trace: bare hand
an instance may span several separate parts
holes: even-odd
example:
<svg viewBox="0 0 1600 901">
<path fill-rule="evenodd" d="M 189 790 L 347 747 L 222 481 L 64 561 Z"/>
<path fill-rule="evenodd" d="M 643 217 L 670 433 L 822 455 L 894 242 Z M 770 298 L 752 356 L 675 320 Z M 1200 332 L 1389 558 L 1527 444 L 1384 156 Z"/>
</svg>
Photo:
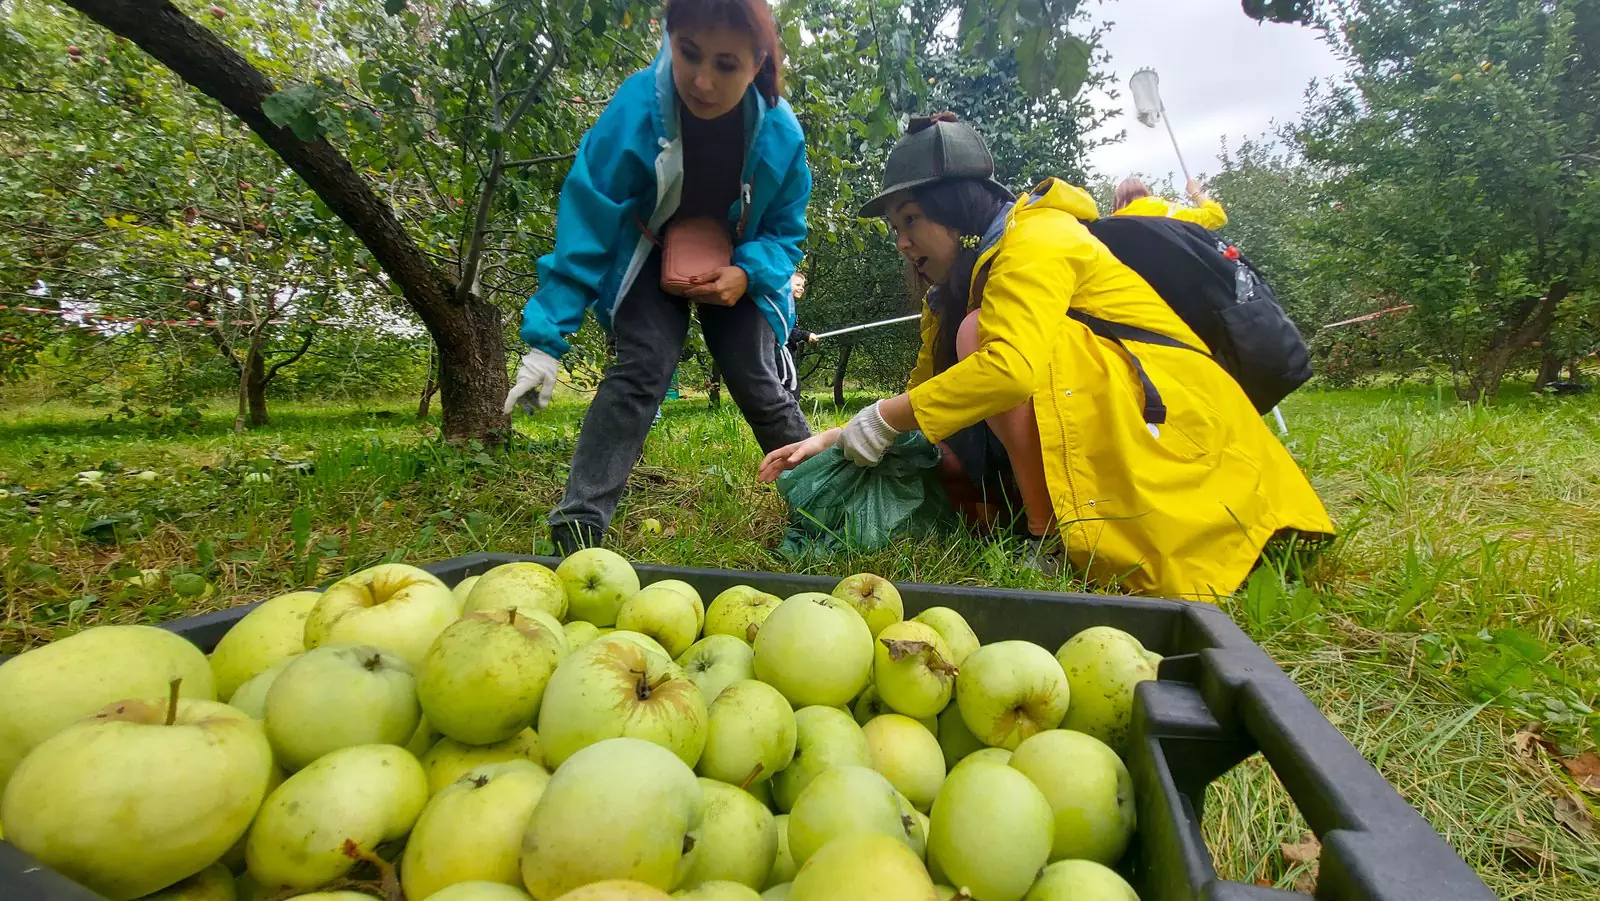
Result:
<svg viewBox="0 0 1600 901">
<path fill-rule="evenodd" d="M 1186 191 L 1193 202 L 1198 203 L 1206 198 L 1205 186 L 1200 180 L 1190 177 L 1186 184 Z"/>
<path fill-rule="evenodd" d="M 732 306 L 745 295 L 748 289 L 748 277 L 745 271 L 737 266 L 727 266 L 712 271 L 692 279 L 692 285 L 682 295 L 689 299 L 704 302 L 716 303 L 725 306 Z"/>
<path fill-rule="evenodd" d="M 782 473 L 798 466 L 802 463 L 834 445 L 843 431 L 839 428 L 834 428 L 774 451 L 766 456 L 760 465 L 758 478 L 761 483 L 773 483 Z"/>
</svg>

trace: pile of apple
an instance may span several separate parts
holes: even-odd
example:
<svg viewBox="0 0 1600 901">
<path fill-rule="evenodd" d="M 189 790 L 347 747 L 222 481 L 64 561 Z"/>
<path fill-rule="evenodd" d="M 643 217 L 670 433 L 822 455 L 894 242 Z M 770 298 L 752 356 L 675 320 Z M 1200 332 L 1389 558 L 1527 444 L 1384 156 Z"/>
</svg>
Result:
<svg viewBox="0 0 1600 901">
<path fill-rule="evenodd" d="M 739 585 L 704 603 L 694 587 L 677 580 L 641 586 L 633 566 L 613 552 L 592 548 L 569 557 L 555 571 L 531 562 L 508 563 L 451 588 L 421 568 L 387 563 L 345 578 L 322 592 L 296 592 L 267 601 L 236 622 L 208 658 L 183 637 L 149 626 L 97 626 L 0 665 L 0 825 L 6 841 L 107 898 L 176 901 L 425 901 L 642 901 L 648 899 L 835 901 L 1138 901 L 1114 870 L 1135 828 L 1132 784 L 1119 752 L 1128 730 L 1135 683 L 1154 677 L 1158 659 L 1127 633 L 1099 626 L 1076 635 L 1055 653 L 1025 640 L 982 644 L 956 610 L 934 607 L 907 621 L 895 586 L 869 573 L 846 578 L 834 591 L 781 598 Z"/>
</svg>

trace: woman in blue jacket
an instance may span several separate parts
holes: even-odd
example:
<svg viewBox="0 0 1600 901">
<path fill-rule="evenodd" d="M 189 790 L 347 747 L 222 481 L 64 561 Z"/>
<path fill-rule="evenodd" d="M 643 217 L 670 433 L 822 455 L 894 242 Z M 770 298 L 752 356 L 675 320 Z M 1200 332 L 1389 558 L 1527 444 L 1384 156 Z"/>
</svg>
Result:
<svg viewBox="0 0 1600 901">
<path fill-rule="evenodd" d="M 791 107 L 780 95 L 782 54 L 772 14 L 765 0 L 669 0 L 664 17 L 667 40 L 654 65 L 627 79 L 582 142 L 559 199 L 555 252 L 538 260 L 539 289 L 525 306 L 520 335 L 532 348 L 522 360 L 505 407 L 544 408 L 551 398 L 560 359 L 588 308 L 615 337 L 616 355 L 586 414 L 562 501 L 550 515 L 553 541 L 561 555 L 599 542 L 611 519 L 684 346 L 692 306 L 730 392 L 766 453 L 809 436 L 810 430 L 787 384 L 794 376 L 783 342 L 796 322 L 791 282 L 807 231 L 805 216 L 811 185 L 802 132 Z M 661 252 L 654 239 L 677 220 L 705 215 L 726 222 L 734 243 L 731 265 L 703 274 L 679 298 L 661 290 Z"/>
</svg>

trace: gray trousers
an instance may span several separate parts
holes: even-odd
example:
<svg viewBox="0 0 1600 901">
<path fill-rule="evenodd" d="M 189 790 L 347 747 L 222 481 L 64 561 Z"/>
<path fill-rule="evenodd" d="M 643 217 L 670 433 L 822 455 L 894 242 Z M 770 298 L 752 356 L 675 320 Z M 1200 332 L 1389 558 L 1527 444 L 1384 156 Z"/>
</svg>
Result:
<svg viewBox="0 0 1600 901">
<path fill-rule="evenodd" d="M 608 527 L 681 355 L 688 332 L 691 306 L 699 318 L 706 341 L 730 393 L 765 453 L 811 436 L 810 429 L 795 399 L 784 386 L 775 355 L 776 337 L 755 303 L 747 296 L 731 307 L 696 304 L 665 294 L 660 288 L 660 251 L 653 252 L 616 312 L 613 325 L 616 355 L 587 411 L 571 465 L 563 499 L 550 515 L 549 524 L 579 523 L 604 532 Z"/>
</svg>

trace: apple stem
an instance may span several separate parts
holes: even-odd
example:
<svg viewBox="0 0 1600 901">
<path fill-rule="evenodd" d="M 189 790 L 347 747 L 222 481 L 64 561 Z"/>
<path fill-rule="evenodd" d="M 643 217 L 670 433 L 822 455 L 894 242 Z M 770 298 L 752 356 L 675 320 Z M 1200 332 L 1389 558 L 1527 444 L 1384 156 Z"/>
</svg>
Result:
<svg viewBox="0 0 1600 901">
<path fill-rule="evenodd" d="M 764 769 L 764 764 L 758 762 L 747 776 L 740 786 L 741 790 L 748 790 L 750 785 L 754 782 L 757 777 Z"/>
<path fill-rule="evenodd" d="M 167 709 L 165 720 L 165 725 L 171 726 L 175 723 L 177 712 L 177 706 L 179 698 L 179 693 L 182 680 L 181 677 L 172 679 L 169 685 L 169 693 Z"/>
<path fill-rule="evenodd" d="M 507 625 L 515 626 L 517 619 L 517 610 L 514 606 L 508 609 L 508 616 Z"/>
<path fill-rule="evenodd" d="M 391 901 L 403 901 L 404 895 L 394 866 L 375 853 L 362 849 L 354 840 L 346 839 L 340 849 L 349 858 L 371 864 L 378 872 L 380 886 L 384 896 Z"/>
</svg>

